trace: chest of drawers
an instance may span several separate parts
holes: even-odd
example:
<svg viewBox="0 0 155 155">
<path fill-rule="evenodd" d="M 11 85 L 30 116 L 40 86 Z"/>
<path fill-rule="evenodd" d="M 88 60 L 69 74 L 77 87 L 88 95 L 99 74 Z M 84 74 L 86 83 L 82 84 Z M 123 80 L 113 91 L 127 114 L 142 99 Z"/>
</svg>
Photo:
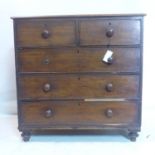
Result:
<svg viewBox="0 0 155 155">
<path fill-rule="evenodd" d="M 103 130 L 123 132 L 134 142 L 138 136 L 137 132 L 140 131 L 141 121 L 142 79 L 142 60 L 143 38 L 143 14 L 133 15 L 128 14 L 126 15 L 110 15 L 80 16 L 66 16 L 13 18 L 14 24 L 15 53 L 16 63 L 17 94 L 18 104 L 18 117 L 19 129 L 22 133 L 23 140 L 27 142 L 33 132 L 45 130 L 46 131 L 58 130 L 77 131 L 90 131 L 95 130 L 99 131 Z"/>
</svg>

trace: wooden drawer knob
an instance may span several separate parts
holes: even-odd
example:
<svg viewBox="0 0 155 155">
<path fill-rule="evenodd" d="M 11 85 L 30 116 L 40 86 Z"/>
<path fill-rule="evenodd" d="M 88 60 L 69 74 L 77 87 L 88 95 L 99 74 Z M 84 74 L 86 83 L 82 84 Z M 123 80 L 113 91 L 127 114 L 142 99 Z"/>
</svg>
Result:
<svg viewBox="0 0 155 155">
<path fill-rule="evenodd" d="M 47 83 L 43 85 L 43 91 L 45 92 L 49 92 L 51 89 L 51 84 Z"/>
<path fill-rule="evenodd" d="M 108 109 L 105 111 L 105 115 L 109 118 L 111 118 L 113 116 L 113 112 L 112 109 Z"/>
<path fill-rule="evenodd" d="M 106 31 L 106 35 L 108 38 L 112 37 L 114 33 L 114 29 L 112 28 L 108 28 Z"/>
<path fill-rule="evenodd" d="M 113 57 L 109 57 L 107 61 L 107 64 L 110 65 L 113 63 Z"/>
<path fill-rule="evenodd" d="M 50 36 L 50 32 L 48 30 L 44 30 L 41 34 L 42 38 L 44 39 L 48 39 Z"/>
<path fill-rule="evenodd" d="M 43 63 L 46 65 L 48 65 L 50 62 L 51 61 L 47 58 L 43 60 Z"/>
<path fill-rule="evenodd" d="M 45 111 L 45 117 L 48 118 L 52 116 L 53 114 L 52 109 L 49 109 Z"/>
<path fill-rule="evenodd" d="M 107 92 L 111 92 L 113 89 L 113 84 L 112 83 L 108 83 L 105 88 Z"/>
</svg>

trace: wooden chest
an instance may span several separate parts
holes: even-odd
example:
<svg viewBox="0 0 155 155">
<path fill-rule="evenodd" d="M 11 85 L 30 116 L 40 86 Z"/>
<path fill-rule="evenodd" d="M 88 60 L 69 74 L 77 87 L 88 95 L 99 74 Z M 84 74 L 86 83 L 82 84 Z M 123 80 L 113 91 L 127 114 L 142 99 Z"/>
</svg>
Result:
<svg viewBox="0 0 155 155">
<path fill-rule="evenodd" d="M 124 15 L 116 15 L 72 16 L 35 17 L 13 18 L 14 22 L 15 55 L 16 61 L 17 94 L 18 102 L 18 114 L 19 130 L 22 132 L 23 140 L 28 141 L 32 132 L 45 130 L 46 131 L 80 131 L 100 131 L 104 130 L 122 132 L 130 139 L 134 142 L 138 136 L 137 132 L 140 131 L 141 121 L 142 84 L 142 60 L 143 38 L 143 14 L 128 14 Z"/>
</svg>

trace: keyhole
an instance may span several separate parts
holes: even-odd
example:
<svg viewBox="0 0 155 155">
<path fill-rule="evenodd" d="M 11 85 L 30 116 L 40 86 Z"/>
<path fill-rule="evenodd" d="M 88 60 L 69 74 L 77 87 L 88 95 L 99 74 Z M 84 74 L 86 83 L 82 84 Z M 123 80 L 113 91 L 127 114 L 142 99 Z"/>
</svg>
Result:
<svg viewBox="0 0 155 155">
<path fill-rule="evenodd" d="M 80 104 L 82 103 L 78 103 L 78 106 L 82 105 Z"/>
<path fill-rule="evenodd" d="M 44 28 L 47 28 L 47 24 L 44 24 Z"/>
</svg>

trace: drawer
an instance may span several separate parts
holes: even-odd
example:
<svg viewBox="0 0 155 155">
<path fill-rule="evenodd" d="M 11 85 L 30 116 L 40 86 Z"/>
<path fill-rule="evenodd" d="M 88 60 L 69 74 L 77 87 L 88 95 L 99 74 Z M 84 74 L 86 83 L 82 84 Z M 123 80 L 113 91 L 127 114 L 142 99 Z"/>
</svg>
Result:
<svg viewBox="0 0 155 155">
<path fill-rule="evenodd" d="M 137 72 L 139 71 L 140 61 L 140 49 L 138 48 L 110 48 L 111 51 L 113 51 L 113 53 L 111 61 L 110 61 L 107 63 L 104 62 L 103 59 L 108 49 L 106 48 L 81 48 L 79 54 L 79 61 L 80 59 L 79 67 L 81 72 L 121 72 Z"/>
<path fill-rule="evenodd" d="M 25 46 L 23 47 L 30 46 L 71 46 L 75 45 L 75 25 L 74 21 L 70 20 L 48 19 L 31 19 L 27 20 L 19 20 L 16 24 L 16 42 L 17 46 Z"/>
<path fill-rule="evenodd" d="M 46 75 L 38 76 L 27 76 L 20 76 L 18 83 L 19 89 L 19 98 L 22 99 L 75 99 L 96 98 L 136 98 L 138 97 L 139 87 L 139 77 L 135 75 L 127 75 L 129 76 L 123 75 L 113 75 L 115 76 L 107 75 L 77 75 L 69 75 L 65 74 L 67 75 L 55 75 L 44 76 Z"/>
<path fill-rule="evenodd" d="M 69 128 L 82 127 L 90 127 L 94 126 L 95 127 L 102 127 L 106 125 L 110 125 L 114 126 L 119 125 L 134 125 L 137 119 L 137 106 L 135 103 L 131 102 L 93 102 L 61 101 L 41 101 L 39 102 L 23 102 L 20 104 L 21 116 L 22 121 L 23 125 L 43 125 L 42 127 L 48 126 L 49 128 L 58 127 L 65 127 Z"/>
<path fill-rule="evenodd" d="M 83 45 L 123 45 L 140 44 L 140 20 L 109 20 L 92 19 L 88 20 L 81 20 L 79 24 L 80 36 L 80 44 Z"/>
<path fill-rule="evenodd" d="M 106 54 L 107 48 L 81 48 L 77 50 L 78 49 L 67 49 L 63 48 L 65 49 L 26 49 L 22 50 L 18 53 L 19 69 L 20 72 L 80 72 L 133 72 L 137 72 L 139 71 L 139 67 L 140 50 L 139 48 L 110 48 L 114 53 L 113 52 L 112 58 L 112 62 L 110 63 L 106 63 L 102 60 L 105 54 Z"/>
<path fill-rule="evenodd" d="M 79 62 L 78 58 L 78 54 L 76 50 L 71 48 L 69 49 L 25 49 L 18 53 L 19 69 L 20 72 L 78 72 L 79 70 L 78 64 Z"/>
</svg>

